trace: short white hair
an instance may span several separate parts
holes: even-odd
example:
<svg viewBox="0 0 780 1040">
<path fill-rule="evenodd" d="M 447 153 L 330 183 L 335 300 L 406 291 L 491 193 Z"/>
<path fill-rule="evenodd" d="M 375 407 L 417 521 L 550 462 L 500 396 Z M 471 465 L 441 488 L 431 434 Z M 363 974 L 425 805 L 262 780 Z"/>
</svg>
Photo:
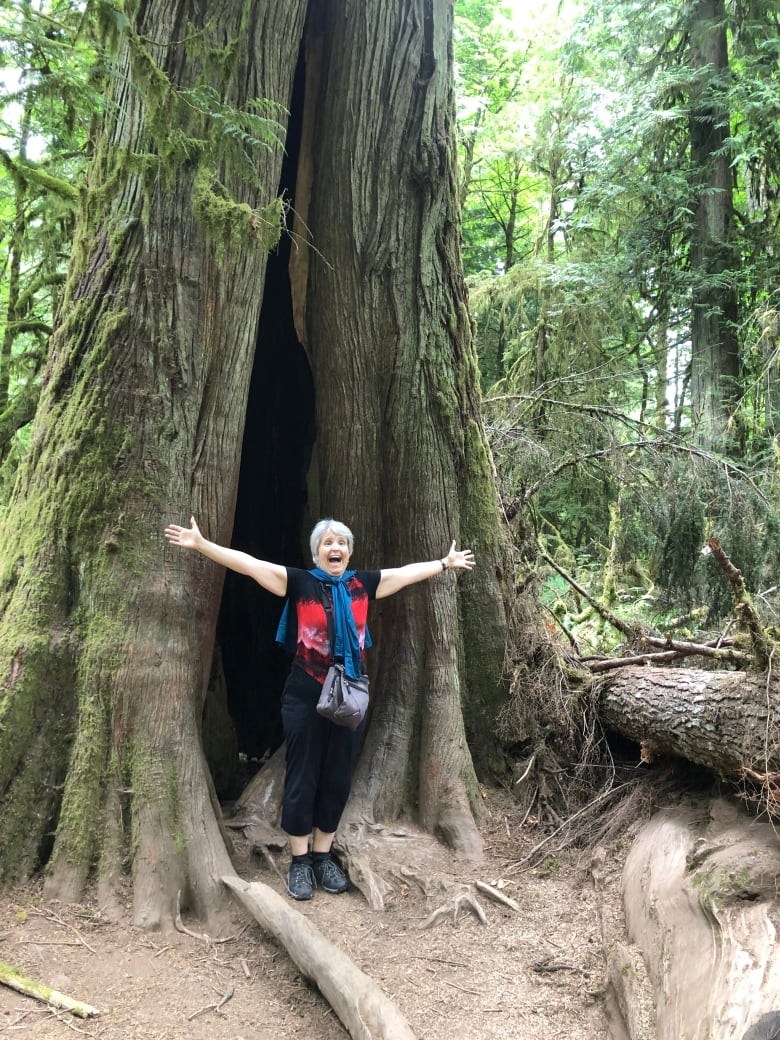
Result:
<svg viewBox="0 0 780 1040">
<path fill-rule="evenodd" d="M 352 555 L 354 544 L 354 538 L 353 533 L 349 527 L 343 523 L 332 518 L 324 518 L 317 522 L 310 535 L 310 546 L 313 562 L 318 563 L 318 553 L 321 542 L 326 533 L 331 532 L 338 537 L 346 537 L 350 555 Z"/>
</svg>

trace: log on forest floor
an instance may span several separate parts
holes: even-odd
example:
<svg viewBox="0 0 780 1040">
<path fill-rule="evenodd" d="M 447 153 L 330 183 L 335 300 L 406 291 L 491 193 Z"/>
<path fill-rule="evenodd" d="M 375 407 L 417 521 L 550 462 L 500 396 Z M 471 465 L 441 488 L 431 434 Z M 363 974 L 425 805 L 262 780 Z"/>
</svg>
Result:
<svg viewBox="0 0 780 1040">
<path fill-rule="evenodd" d="M 743 776 L 747 768 L 763 777 L 780 768 L 778 733 L 778 684 L 770 676 L 734 671 L 726 672 L 687 668 L 660 668 L 645 666 L 630 666 L 608 674 L 595 683 L 599 718 L 604 726 L 641 743 L 648 762 L 654 756 L 673 755 L 713 770 L 723 776 Z"/>
<path fill-rule="evenodd" d="M 644 1023 L 628 1030 L 632 1040 L 653 1036 L 654 1040 L 744 1040 L 750 1028 L 780 1007 L 780 974 L 777 970 L 780 899 L 776 883 L 780 872 L 780 840 L 769 822 L 748 817 L 736 803 L 715 798 L 703 812 L 701 805 L 660 811 L 639 833 L 624 864 L 622 884 L 628 938 L 641 952 L 655 998 L 655 1030 L 649 1034 Z"/>
<path fill-rule="evenodd" d="M 368 976 L 357 967 L 345 953 L 322 935 L 311 922 L 269 887 L 260 883 L 248 883 L 234 875 L 221 878 L 223 882 L 251 915 L 286 948 L 291 958 L 303 974 L 314 982 L 333 1008 L 353 1040 L 414 1040 L 414 1033 L 396 1006 Z"/>
</svg>

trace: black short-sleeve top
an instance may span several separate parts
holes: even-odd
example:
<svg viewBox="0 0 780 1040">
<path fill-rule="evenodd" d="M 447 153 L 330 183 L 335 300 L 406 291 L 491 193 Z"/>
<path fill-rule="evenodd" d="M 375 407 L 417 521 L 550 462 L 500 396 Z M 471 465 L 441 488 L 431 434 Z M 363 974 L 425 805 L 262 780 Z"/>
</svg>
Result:
<svg viewBox="0 0 780 1040">
<path fill-rule="evenodd" d="M 328 631 L 327 617 L 322 596 L 321 583 L 306 570 L 287 567 L 287 597 L 297 619 L 297 637 L 294 664 L 320 683 L 324 681 L 331 659 Z M 381 575 L 379 570 L 362 571 L 358 569 L 347 582 L 351 600 L 351 608 L 357 631 L 362 659 L 364 657 L 369 601 L 374 600 Z"/>
</svg>

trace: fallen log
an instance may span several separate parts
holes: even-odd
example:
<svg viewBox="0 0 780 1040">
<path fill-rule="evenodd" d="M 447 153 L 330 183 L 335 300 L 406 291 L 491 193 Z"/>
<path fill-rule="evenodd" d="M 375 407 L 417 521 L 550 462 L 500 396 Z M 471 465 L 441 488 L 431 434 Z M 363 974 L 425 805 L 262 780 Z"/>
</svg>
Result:
<svg viewBox="0 0 780 1040">
<path fill-rule="evenodd" d="M 655 995 L 655 1040 L 745 1040 L 749 1037 L 774 1035 L 759 1028 L 780 1005 L 780 976 L 776 969 L 778 953 L 776 880 L 780 867 L 780 853 L 775 832 L 769 823 L 748 817 L 732 802 L 717 798 L 704 807 L 698 802 L 687 808 L 663 809 L 641 830 L 625 861 L 622 884 L 628 938 L 640 948 Z"/>
<path fill-rule="evenodd" d="M 268 886 L 260 883 L 248 883 L 234 875 L 223 876 L 221 880 L 251 915 L 283 945 L 302 974 L 313 981 L 330 1004 L 353 1040 L 415 1040 L 412 1030 L 396 1006 L 368 976 L 358 968 L 344 952 L 323 936 L 311 922 Z"/>
<path fill-rule="evenodd" d="M 664 756 L 681 757 L 710 769 L 722 776 L 743 776 L 748 769 L 764 776 L 780 768 L 780 743 L 778 739 L 778 685 L 771 676 L 735 671 L 724 672 L 685 668 L 665 668 L 631 666 L 601 675 L 594 684 L 598 716 L 604 726 L 642 744 L 646 760 Z"/>
</svg>

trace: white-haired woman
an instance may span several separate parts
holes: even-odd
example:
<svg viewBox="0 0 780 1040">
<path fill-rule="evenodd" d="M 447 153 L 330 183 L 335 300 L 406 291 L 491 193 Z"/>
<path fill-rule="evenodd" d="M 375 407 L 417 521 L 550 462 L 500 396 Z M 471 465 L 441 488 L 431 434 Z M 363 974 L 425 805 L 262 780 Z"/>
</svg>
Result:
<svg viewBox="0 0 780 1040">
<path fill-rule="evenodd" d="M 285 779 L 281 825 L 289 837 L 292 859 L 287 875 L 287 890 L 294 899 L 310 899 L 316 887 L 332 893 L 344 892 L 349 885 L 346 875 L 331 855 L 334 836 L 350 790 L 357 732 L 323 719 L 315 709 L 332 658 L 343 660 L 348 675 L 358 676 L 364 672 L 364 651 L 370 644 L 367 627 L 369 601 L 389 596 L 407 586 L 442 574 L 448 569 L 471 569 L 475 563 L 472 550 L 456 550 L 454 540 L 445 558 L 381 570 L 348 570 L 355 540 L 348 526 L 331 518 L 320 520 L 311 532 L 310 547 L 315 568 L 308 570 L 282 566 L 206 540 L 192 517 L 190 529 L 171 524 L 164 531 L 169 543 L 198 551 L 214 562 L 252 578 L 271 593 L 287 599 L 276 639 L 295 656 L 282 695 L 282 717 L 285 740 Z M 332 608 L 333 648 L 329 637 L 328 608 Z"/>
</svg>

